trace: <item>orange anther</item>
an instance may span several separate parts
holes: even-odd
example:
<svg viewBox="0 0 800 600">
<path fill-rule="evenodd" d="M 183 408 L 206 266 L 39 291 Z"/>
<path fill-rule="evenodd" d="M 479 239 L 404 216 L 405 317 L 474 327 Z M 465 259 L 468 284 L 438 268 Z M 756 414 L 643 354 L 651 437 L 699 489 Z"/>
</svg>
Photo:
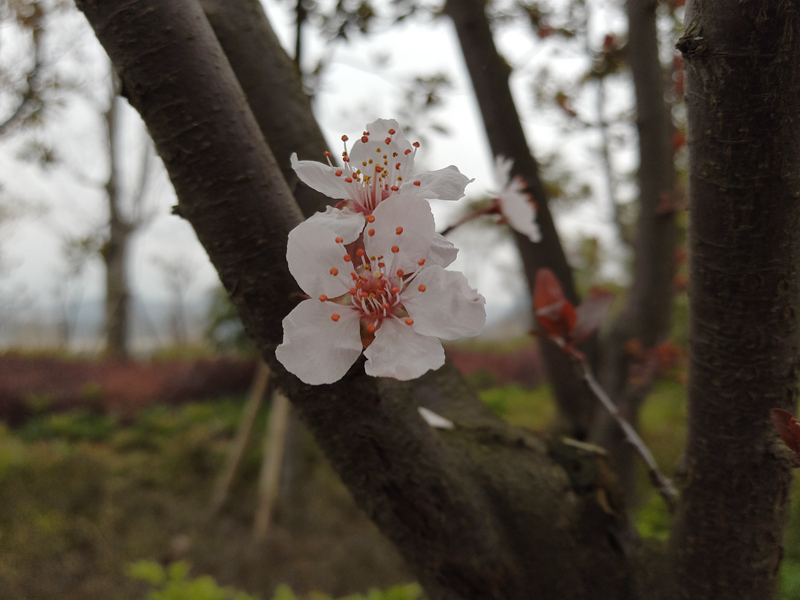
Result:
<svg viewBox="0 0 800 600">
<path fill-rule="evenodd" d="M 336 313 L 335 313 L 331 315 L 331 319 L 335 322 L 336 322 L 340 319 L 340 315 Z"/>
<path fill-rule="evenodd" d="M 328 300 L 328 297 L 324 294 L 323 294 L 319 296 L 319 300 L 322 302 L 324 302 Z"/>
<path fill-rule="evenodd" d="M 374 236 L 375 235 L 375 231 L 374 229 L 370 229 L 368 232 L 369 237 L 370 236 Z"/>
<path fill-rule="evenodd" d="M 396 294 L 400 292 L 400 288 L 396 286 L 395 286 L 391 288 L 392 293 Z"/>
<path fill-rule="evenodd" d="M 331 153 L 327 151 L 326 151 L 322 154 L 327 157 L 331 157 Z"/>
<path fill-rule="evenodd" d="M 366 219 L 369 223 L 373 223 L 375 221 L 375 217 L 372 215 L 368 215 L 366 218 Z"/>
<path fill-rule="evenodd" d="M 423 258 L 418 261 L 418 265 L 422 266 L 423 265 L 426 263 L 425 259 Z"/>
<path fill-rule="evenodd" d="M 426 290 L 426 286 L 422 284 L 418 286 L 418 290 L 421 292 L 425 292 Z"/>
<path fill-rule="evenodd" d="M 422 183 L 418 180 L 413 182 L 413 185 L 418 186 L 422 185 L 420 184 Z"/>
<path fill-rule="evenodd" d="M 405 155 L 407 155 L 411 153 L 412 152 L 411 149 L 406 149 L 404 152 Z"/>
<path fill-rule="evenodd" d="M 336 267 L 332 267 L 329 272 L 330 272 L 331 275 L 336 276 L 338 275 L 338 270 Z"/>
<path fill-rule="evenodd" d="M 363 143 L 367 143 L 368 141 L 368 137 L 365 135 L 361 137 L 362 144 Z"/>
<path fill-rule="evenodd" d="M 398 171 L 401 167 L 401 163 L 396 163 L 395 167 Z"/>
<path fill-rule="evenodd" d="M 392 138 L 388 137 L 385 140 L 386 145 L 391 143 L 391 139 Z"/>
<path fill-rule="evenodd" d="M 354 296 L 357 294 L 357 289 L 355 288 L 350 288 L 350 294 Z"/>
<path fill-rule="evenodd" d="M 351 183 L 353 182 L 351 181 L 353 181 L 351 177 L 346 177 L 345 180 L 346 182 Z"/>
<path fill-rule="evenodd" d="M 397 272 L 396 271 L 398 277 L 403 277 L 404 273 L 405 272 L 401 269 L 398 269 Z"/>
<path fill-rule="evenodd" d="M 347 135 L 342 135 L 341 139 L 343 142 L 347 142 L 348 140 L 349 139 Z"/>
<path fill-rule="evenodd" d="M 367 331 L 371 333 L 373 333 L 377 330 L 377 326 L 373 324 L 369 324 L 367 327 Z"/>
<path fill-rule="evenodd" d="M 394 253 L 398 253 L 399 251 L 399 247 L 395 245 L 391 247 L 391 251 Z"/>
<path fill-rule="evenodd" d="M 420 143 L 417 141 L 416 141 L 412 144 L 415 148 L 419 148 L 420 147 Z"/>
<path fill-rule="evenodd" d="M 388 132 L 391 135 L 393 135 L 397 132 L 393 129 L 389 129 Z M 387 142 L 388 144 L 388 141 Z"/>
<path fill-rule="evenodd" d="M 341 237 L 336 237 L 335 240 L 336 243 L 339 244 L 343 243 L 343 238 Z"/>
<path fill-rule="evenodd" d="M 351 257 L 349 254 L 345 254 L 343 257 L 343 259 L 345 262 L 349 262 L 351 261 Z"/>
<path fill-rule="evenodd" d="M 340 177 L 342 174 L 342 170 L 336 170 L 335 172 L 335 176 Z"/>
<path fill-rule="evenodd" d="M 403 233 L 403 228 L 401 227 L 397 227 L 396 230 L 396 234 L 399 235 Z"/>
<path fill-rule="evenodd" d="M 358 249 L 356 252 L 357 256 L 361 257 L 365 255 L 365 251 L 362 249 Z"/>
<path fill-rule="evenodd" d="M 414 322 L 412 318 L 411 319 L 410 317 L 405 319 L 405 324 L 410 325 L 408 326 L 413 325 Z"/>
</svg>

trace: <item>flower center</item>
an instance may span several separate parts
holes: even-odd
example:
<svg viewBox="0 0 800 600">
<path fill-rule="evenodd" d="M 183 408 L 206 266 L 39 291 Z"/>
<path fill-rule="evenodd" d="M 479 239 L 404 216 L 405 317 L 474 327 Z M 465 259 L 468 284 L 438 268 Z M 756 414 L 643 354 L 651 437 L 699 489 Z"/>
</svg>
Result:
<svg viewBox="0 0 800 600">
<path fill-rule="evenodd" d="M 360 160 L 357 164 L 351 161 L 351 154 L 347 148 L 348 135 L 341 136 L 344 146 L 342 154 L 343 168 L 334 170 L 334 176 L 343 178 L 351 199 L 356 203 L 355 209 L 365 214 L 371 214 L 378 204 L 399 190 L 412 167 L 419 142 L 415 142 L 409 147 L 402 134 L 398 137 L 396 130 L 390 129 L 383 140 L 370 139 L 370 132 L 365 131 L 358 142 L 365 146 L 358 151 Z M 329 166 L 333 167 L 330 153 L 325 152 Z"/>
</svg>

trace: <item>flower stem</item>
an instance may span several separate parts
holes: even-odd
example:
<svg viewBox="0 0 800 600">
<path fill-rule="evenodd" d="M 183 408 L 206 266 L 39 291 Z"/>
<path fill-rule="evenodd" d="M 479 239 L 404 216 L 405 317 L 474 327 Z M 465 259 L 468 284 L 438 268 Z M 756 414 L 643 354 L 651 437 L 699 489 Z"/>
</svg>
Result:
<svg viewBox="0 0 800 600">
<path fill-rule="evenodd" d="M 616 405 L 598 383 L 586 361 L 578 359 L 583 368 L 584 378 L 591 390 L 623 431 L 627 440 L 647 465 L 649 478 L 667 504 L 669 511 L 673 513 L 677 503 L 679 493 L 673 482 L 661 472 L 654 458 L 636 431 L 620 413 Z"/>
<path fill-rule="evenodd" d="M 496 205 L 496 201 L 493 201 L 491 205 L 485 208 L 480 209 L 466 215 L 451 225 L 444 229 L 441 233 L 442 236 L 446 236 L 458 227 L 478 217 L 488 214 L 494 214 L 498 212 L 498 209 Z"/>
</svg>

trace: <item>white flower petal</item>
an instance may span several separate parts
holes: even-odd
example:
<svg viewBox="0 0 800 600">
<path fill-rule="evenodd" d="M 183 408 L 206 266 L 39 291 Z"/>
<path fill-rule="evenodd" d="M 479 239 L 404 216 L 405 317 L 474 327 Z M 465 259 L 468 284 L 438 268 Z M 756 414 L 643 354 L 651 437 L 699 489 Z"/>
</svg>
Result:
<svg viewBox="0 0 800 600">
<path fill-rule="evenodd" d="M 431 265 L 438 265 L 445 268 L 455 261 L 458 251 L 452 242 L 440 234 L 436 233 L 433 238 L 432 244 L 428 260 Z"/>
<path fill-rule="evenodd" d="M 342 378 L 358 357 L 363 349 L 360 334 L 359 314 L 348 307 L 329 302 L 322 302 L 316 299 L 302 301 L 283 321 L 284 341 L 276 350 L 276 357 L 286 369 L 308 384 L 316 385 L 332 383 Z M 335 321 L 331 318 L 333 314 L 340 314 L 339 320 Z"/>
<path fill-rule="evenodd" d="M 499 195 L 501 211 L 510 226 L 520 233 L 526 236 L 533 242 L 541 241 L 541 234 L 538 225 L 535 220 L 536 212 L 529 196 L 523 192 L 523 183 L 515 178 L 503 189 Z"/>
<path fill-rule="evenodd" d="M 324 213 L 319 211 L 306 220 L 306 223 L 311 223 L 326 227 L 332 231 L 338 236 L 342 237 L 345 244 L 349 244 L 357 239 L 364 229 L 365 221 L 364 215 L 354 211 L 349 208 L 338 209 L 329 206 Z"/>
<path fill-rule="evenodd" d="M 373 212 L 374 222 L 366 225 L 364 239 L 367 255 L 383 256 L 391 275 L 401 268 L 407 275 L 420 269 L 419 260 L 428 258 L 435 233 L 434 219 L 428 202 L 422 198 L 400 192 L 383 201 Z M 391 249 L 396 245 L 400 252 L 394 254 Z M 372 236 L 369 231 L 375 231 Z"/>
<path fill-rule="evenodd" d="M 416 332 L 426 336 L 433 336 L 447 340 L 478 335 L 485 324 L 485 299 L 475 290 L 471 288 L 463 274 L 453 271 L 447 271 L 437 266 L 432 266 L 421 271 L 410 283 L 407 289 L 401 294 L 401 302 L 414 322 L 412 326 Z"/>
<path fill-rule="evenodd" d="M 337 169 L 316 161 L 298 160 L 296 153 L 293 153 L 291 157 L 291 165 L 301 181 L 313 189 L 329 197 L 336 199 L 344 199 L 349 197 L 343 179 L 344 175 L 336 177 L 335 173 Z"/>
<path fill-rule="evenodd" d="M 332 299 L 350 291 L 350 273 L 354 271 L 351 263 L 342 260 L 346 252 L 343 246 L 335 242 L 337 234 L 326 227 L 306 221 L 297 226 L 290 233 L 288 238 L 287 259 L 290 271 L 303 291 L 313 297 L 325 294 Z M 337 274 L 330 273 L 333 268 Z"/>
<path fill-rule="evenodd" d="M 514 163 L 513 158 L 508 158 L 502 155 L 495 156 L 495 170 L 501 190 L 510 182 L 510 173 Z"/>
<path fill-rule="evenodd" d="M 468 179 L 465 175 L 460 173 L 457 167 L 451 165 L 445 168 L 435 171 L 428 172 L 412 178 L 421 182 L 416 192 L 426 199 L 457 200 L 465 196 L 465 187 L 475 179 Z M 408 186 L 408 181 L 404 183 Z"/>
<path fill-rule="evenodd" d="M 369 132 L 368 141 L 364 142 L 359 139 L 354 143 L 350 152 L 351 164 L 369 175 L 373 175 L 373 169 L 369 167 L 369 160 L 387 168 L 392 175 L 398 170 L 394 168 L 397 163 L 401 164 L 400 174 L 408 173 L 413 165 L 413 151 L 407 155 L 405 150 L 412 150 L 411 146 L 396 120 L 379 119 L 367 125 L 367 130 Z M 395 134 L 389 134 L 389 130 L 394 130 Z M 384 165 L 384 154 L 387 157 Z M 391 140 L 387 145 L 386 139 Z M 367 162 L 367 167 L 362 163 Z"/>
<path fill-rule="evenodd" d="M 453 422 L 424 407 L 418 407 L 418 412 L 426 423 L 433 428 L 446 429 L 453 429 L 455 426 Z"/>
<path fill-rule="evenodd" d="M 375 339 L 364 352 L 367 360 L 365 368 L 367 374 L 376 377 L 390 377 L 401 380 L 411 380 L 419 377 L 429 370 L 441 368 L 445 359 L 443 347 L 438 339 L 418 334 L 402 320 L 394 318 L 384 320 L 376 332 Z"/>
</svg>

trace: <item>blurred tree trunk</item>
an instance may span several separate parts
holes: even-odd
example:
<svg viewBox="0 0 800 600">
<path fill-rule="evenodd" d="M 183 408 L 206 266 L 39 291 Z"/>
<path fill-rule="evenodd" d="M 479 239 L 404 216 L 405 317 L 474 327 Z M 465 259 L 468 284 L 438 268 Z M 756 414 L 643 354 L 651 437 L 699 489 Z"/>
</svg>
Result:
<svg viewBox="0 0 800 600">
<path fill-rule="evenodd" d="M 119 173 L 116 146 L 119 129 L 117 121 L 119 113 L 118 103 L 115 91 L 111 98 L 110 105 L 104 116 L 107 129 L 107 145 L 109 161 L 109 174 L 105 187 L 105 191 L 109 209 L 108 236 L 100 251 L 106 270 L 106 355 L 116 360 L 126 360 L 129 356 L 129 306 L 130 294 L 127 275 L 127 261 L 129 236 L 136 227 L 122 216 L 120 192 L 118 182 Z"/>
<path fill-rule="evenodd" d="M 548 196 L 539 174 L 539 167 L 529 148 L 509 86 L 510 67 L 497 51 L 486 14 L 484 0 L 449 0 L 445 6 L 445 12 L 453 21 L 478 102 L 492 154 L 515 159 L 511 175 L 520 175 L 526 183 L 528 191 L 537 204 L 537 219 L 543 238 L 536 244 L 514 230 L 513 235 L 521 257 L 529 291 L 532 295 L 538 270 L 546 267 L 553 271 L 562 285 L 566 298 L 575 305 L 579 304 L 578 293 L 548 205 Z M 549 381 L 553 387 L 558 411 L 559 429 L 577 439 L 587 439 L 597 404 L 576 372 L 570 358 L 559 348 L 545 339 L 540 346 Z M 582 350 L 593 359 L 596 337 L 582 344 Z"/>
<path fill-rule="evenodd" d="M 800 231 L 800 14 L 796 1 L 722 3 L 698 0 L 687 5 L 685 33 L 677 45 L 684 57 L 688 116 L 690 243 L 690 369 L 686 483 L 672 538 L 681 598 L 696 600 L 723 598 L 746 600 L 774 598 L 784 530 L 788 516 L 791 467 L 784 448 L 779 447 L 768 415 L 771 407 L 794 411 L 797 399 Z"/>
<path fill-rule="evenodd" d="M 625 345 L 630 341 L 636 341 L 645 353 L 668 338 L 670 333 L 674 286 L 676 230 L 675 185 L 676 177 L 671 143 L 673 130 L 670 109 L 664 99 L 666 87 L 664 72 L 660 61 L 656 16 L 657 3 L 650 0 L 628 0 L 626 4 L 628 20 L 627 60 L 632 73 L 636 99 L 636 121 L 639 138 L 639 167 L 637 175 L 639 190 L 639 210 L 634 245 L 633 280 L 624 309 L 600 342 L 599 377 L 605 390 L 612 397 L 627 420 L 636 427 L 640 407 L 650 390 L 653 382 L 630 382 L 630 369 L 633 358 Z M 600 412 L 594 426 L 592 440 L 609 450 L 611 462 L 623 486 L 629 505 L 635 505 L 636 455 L 620 428 L 605 412 Z"/>
</svg>

